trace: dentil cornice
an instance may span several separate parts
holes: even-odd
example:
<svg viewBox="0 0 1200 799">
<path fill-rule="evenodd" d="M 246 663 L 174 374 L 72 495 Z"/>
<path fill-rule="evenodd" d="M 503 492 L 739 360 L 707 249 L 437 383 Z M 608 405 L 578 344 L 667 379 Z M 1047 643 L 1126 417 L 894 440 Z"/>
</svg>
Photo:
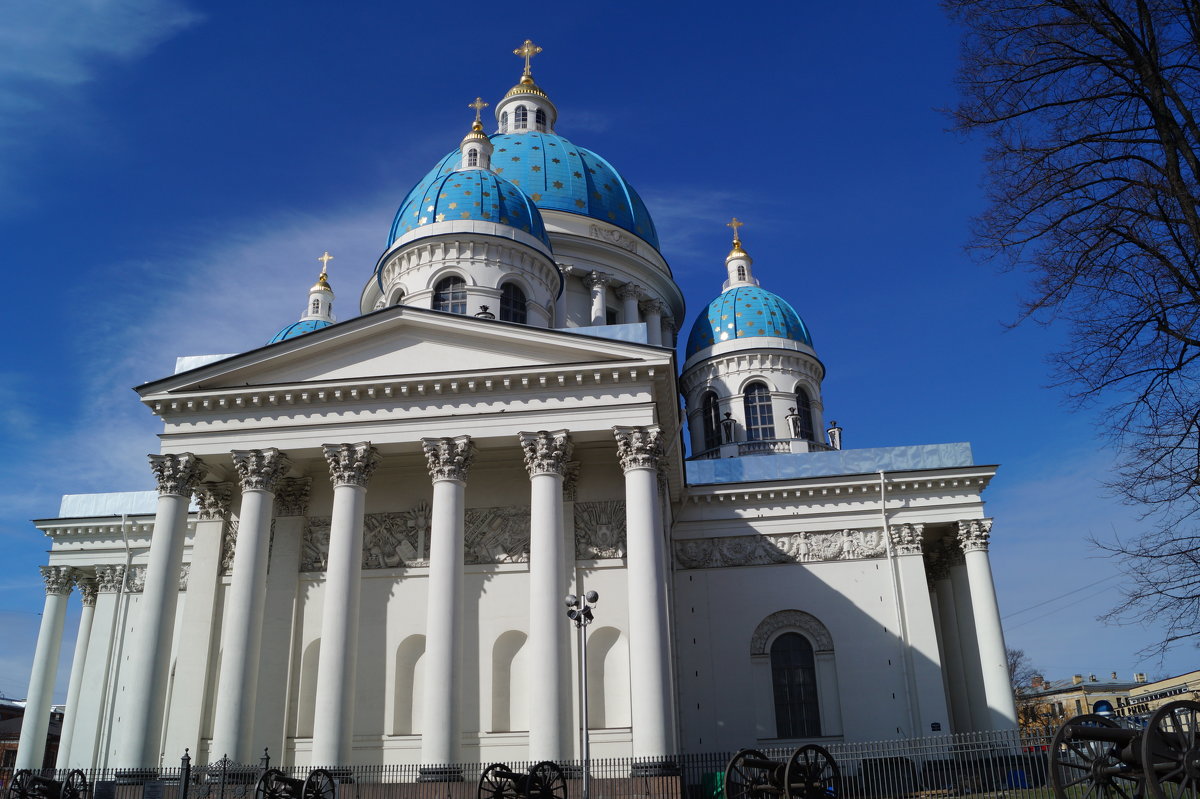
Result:
<svg viewBox="0 0 1200 799">
<path fill-rule="evenodd" d="M 565 477 L 568 462 L 573 450 L 573 444 L 567 430 L 522 432 L 518 436 L 524 455 L 526 469 L 531 477 L 542 474 L 553 474 Z"/>
</svg>

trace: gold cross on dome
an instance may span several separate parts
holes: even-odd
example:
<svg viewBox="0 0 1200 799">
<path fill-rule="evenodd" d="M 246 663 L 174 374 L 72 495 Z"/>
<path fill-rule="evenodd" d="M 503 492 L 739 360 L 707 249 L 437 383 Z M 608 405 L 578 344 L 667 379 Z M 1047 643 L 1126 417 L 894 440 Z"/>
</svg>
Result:
<svg viewBox="0 0 1200 799">
<path fill-rule="evenodd" d="M 474 102 L 468 105 L 468 107 L 474 109 L 476 113 L 475 122 L 481 122 L 481 113 L 483 108 L 488 107 L 489 103 L 482 101 L 482 97 L 477 97 Z"/>
<path fill-rule="evenodd" d="M 740 243 L 739 228 L 745 225 L 737 217 L 733 217 L 732 221 L 725 224 L 733 229 L 734 236 L 733 239 L 734 243 Z"/>
<path fill-rule="evenodd" d="M 543 48 L 534 44 L 531 40 L 526 39 L 522 46 L 513 51 L 514 55 L 524 58 L 525 64 L 523 76 L 531 76 L 531 59 L 538 54 L 543 53 Z"/>
<path fill-rule="evenodd" d="M 332 256 L 326 251 L 323 255 L 316 260 L 323 262 L 322 263 L 322 274 L 325 274 L 327 271 L 327 264 L 329 260 L 333 260 L 333 256 Z"/>
</svg>

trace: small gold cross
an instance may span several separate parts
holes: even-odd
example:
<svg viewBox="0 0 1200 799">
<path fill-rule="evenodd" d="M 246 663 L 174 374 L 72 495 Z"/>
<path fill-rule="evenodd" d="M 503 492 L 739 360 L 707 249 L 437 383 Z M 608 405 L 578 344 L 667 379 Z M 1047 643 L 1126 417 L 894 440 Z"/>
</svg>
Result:
<svg viewBox="0 0 1200 799">
<path fill-rule="evenodd" d="M 730 223 L 726 223 L 728 227 L 733 228 L 734 235 L 733 240 L 735 244 L 740 243 L 739 228 L 746 224 L 740 221 L 734 216 Z"/>
<path fill-rule="evenodd" d="M 543 48 L 534 44 L 531 40 L 526 39 L 522 46 L 513 51 L 514 55 L 524 58 L 525 64 L 523 76 L 531 76 L 531 59 L 538 54 L 543 53 Z"/>
<path fill-rule="evenodd" d="M 481 112 L 483 108 L 488 107 L 489 104 L 483 101 L 481 97 L 477 97 L 474 102 L 468 105 L 468 107 L 474 109 L 476 112 L 475 122 L 481 122 Z"/>
<path fill-rule="evenodd" d="M 333 256 L 332 256 L 326 251 L 323 255 L 316 260 L 323 262 L 322 263 L 322 274 L 326 274 L 327 270 L 327 264 L 329 260 L 333 260 Z"/>
</svg>

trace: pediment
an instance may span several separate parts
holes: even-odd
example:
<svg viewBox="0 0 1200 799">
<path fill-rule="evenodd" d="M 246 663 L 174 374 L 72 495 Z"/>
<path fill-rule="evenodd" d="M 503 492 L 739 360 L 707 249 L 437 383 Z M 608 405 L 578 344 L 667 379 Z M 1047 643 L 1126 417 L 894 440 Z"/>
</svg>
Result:
<svg viewBox="0 0 1200 799">
<path fill-rule="evenodd" d="M 402 307 L 385 309 L 279 343 L 234 356 L 139 387 L 140 394 L 173 393 L 253 386 L 287 386 L 310 383 L 364 381 L 395 377 L 483 374 L 554 366 L 659 361 L 670 354 L 643 345 Z"/>
</svg>

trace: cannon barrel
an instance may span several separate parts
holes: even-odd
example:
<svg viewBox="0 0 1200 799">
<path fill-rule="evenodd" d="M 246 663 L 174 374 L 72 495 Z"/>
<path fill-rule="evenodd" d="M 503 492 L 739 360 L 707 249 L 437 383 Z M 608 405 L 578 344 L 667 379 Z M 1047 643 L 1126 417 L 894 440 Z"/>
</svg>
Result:
<svg viewBox="0 0 1200 799">
<path fill-rule="evenodd" d="M 1063 739 L 1074 740 L 1099 741 L 1126 744 L 1140 737 L 1140 731 L 1125 728 L 1092 726 L 1088 725 L 1068 724 L 1062 728 Z"/>
</svg>

